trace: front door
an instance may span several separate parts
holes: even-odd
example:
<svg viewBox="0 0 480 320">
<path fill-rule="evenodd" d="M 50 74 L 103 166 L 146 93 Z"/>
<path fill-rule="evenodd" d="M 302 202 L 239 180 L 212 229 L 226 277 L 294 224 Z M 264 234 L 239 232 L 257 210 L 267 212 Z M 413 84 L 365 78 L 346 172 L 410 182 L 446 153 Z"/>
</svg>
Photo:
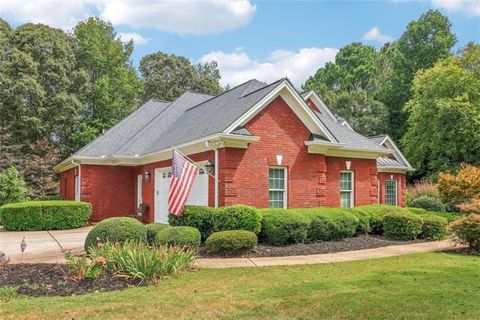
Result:
<svg viewBox="0 0 480 320">
<path fill-rule="evenodd" d="M 168 223 L 168 199 L 171 174 L 171 169 L 155 169 L 155 204 L 154 209 L 155 213 L 154 220 L 155 223 Z M 208 206 L 208 175 L 201 169 L 195 180 L 191 192 L 187 201 L 188 205 Z"/>
</svg>

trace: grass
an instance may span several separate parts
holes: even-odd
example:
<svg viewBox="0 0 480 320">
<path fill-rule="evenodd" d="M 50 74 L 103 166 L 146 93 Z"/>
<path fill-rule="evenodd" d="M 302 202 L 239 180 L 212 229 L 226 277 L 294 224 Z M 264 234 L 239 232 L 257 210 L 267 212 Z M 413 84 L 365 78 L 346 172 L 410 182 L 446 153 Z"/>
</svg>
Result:
<svg viewBox="0 0 480 320">
<path fill-rule="evenodd" d="M 0 301 L 0 314 L 2 319 L 66 318 L 85 319 L 127 319 L 131 318 L 148 319 L 263 319 L 415 319 L 480 319 L 480 257 L 443 253 L 426 253 L 380 259 L 332 264 L 280 267 L 216 269 L 205 269 L 173 279 L 166 280 L 154 286 L 107 293 L 100 293 L 71 297 L 58 297 L 32 298 L 14 297 L 5 302 Z"/>
</svg>

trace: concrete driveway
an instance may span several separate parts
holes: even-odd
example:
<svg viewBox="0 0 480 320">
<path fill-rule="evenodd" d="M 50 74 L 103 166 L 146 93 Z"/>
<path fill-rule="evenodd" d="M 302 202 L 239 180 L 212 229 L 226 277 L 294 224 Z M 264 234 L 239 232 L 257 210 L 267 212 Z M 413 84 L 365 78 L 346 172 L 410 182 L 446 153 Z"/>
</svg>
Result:
<svg viewBox="0 0 480 320">
<path fill-rule="evenodd" d="M 75 252 L 82 251 L 85 239 L 92 226 L 89 226 L 78 229 L 45 231 L 22 231 L 18 232 L 6 231 L 0 227 L 0 251 L 7 255 L 12 263 L 17 263 L 21 261 L 21 256 L 20 244 L 24 236 L 28 247 L 24 253 L 24 257 L 23 261 L 26 263 L 40 263 L 47 262 L 52 263 L 64 261 L 64 255 L 65 251 L 70 251 Z"/>
</svg>

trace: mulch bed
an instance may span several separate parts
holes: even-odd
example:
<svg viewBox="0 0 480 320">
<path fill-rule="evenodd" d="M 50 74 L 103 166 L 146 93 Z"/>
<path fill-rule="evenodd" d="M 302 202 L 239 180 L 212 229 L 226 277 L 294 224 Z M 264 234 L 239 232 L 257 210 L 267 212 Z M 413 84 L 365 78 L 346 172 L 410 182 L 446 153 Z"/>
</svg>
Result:
<svg viewBox="0 0 480 320">
<path fill-rule="evenodd" d="M 304 244 L 296 244 L 285 246 L 274 246 L 262 244 L 258 244 L 254 252 L 250 252 L 242 255 L 241 257 L 266 257 L 289 256 L 319 254 L 368 249 L 396 245 L 400 245 L 423 242 L 426 240 L 420 240 L 420 239 L 408 241 L 388 239 L 382 236 L 369 235 L 365 236 L 361 236 L 353 237 L 338 241 L 325 241 L 316 243 Z M 208 253 L 204 247 L 199 248 L 199 257 L 207 258 L 218 257 Z"/>
<path fill-rule="evenodd" d="M 105 272 L 96 279 L 84 279 L 76 280 L 66 275 L 67 269 L 66 265 L 58 264 L 9 264 L 0 267 L 0 287 L 16 287 L 19 294 L 35 297 L 42 296 L 66 296 L 82 294 L 89 292 L 120 290 L 133 286 L 126 279 L 118 277 L 114 277 L 111 273 Z"/>
</svg>

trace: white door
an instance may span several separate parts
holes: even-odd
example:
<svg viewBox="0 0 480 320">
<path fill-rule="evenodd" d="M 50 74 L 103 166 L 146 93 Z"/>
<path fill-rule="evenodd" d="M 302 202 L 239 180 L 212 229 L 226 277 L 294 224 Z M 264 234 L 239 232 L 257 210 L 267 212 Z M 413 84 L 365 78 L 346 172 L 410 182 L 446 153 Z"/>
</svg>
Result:
<svg viewBox="0 0 480 320">
<path fill-rule="evenodd" d="M 154 223 L 168 223 L 168 198 L 171 173 L 171 169 L 155 169 L 155 203 L 154 210 L 155 212 Z M 195 205 L 208 206 L 208 175 L 203 172 L 201 169 L 199 173 L 196 177 L 189 197 L 187 201 L 187 205 Z"/>
</svg>

